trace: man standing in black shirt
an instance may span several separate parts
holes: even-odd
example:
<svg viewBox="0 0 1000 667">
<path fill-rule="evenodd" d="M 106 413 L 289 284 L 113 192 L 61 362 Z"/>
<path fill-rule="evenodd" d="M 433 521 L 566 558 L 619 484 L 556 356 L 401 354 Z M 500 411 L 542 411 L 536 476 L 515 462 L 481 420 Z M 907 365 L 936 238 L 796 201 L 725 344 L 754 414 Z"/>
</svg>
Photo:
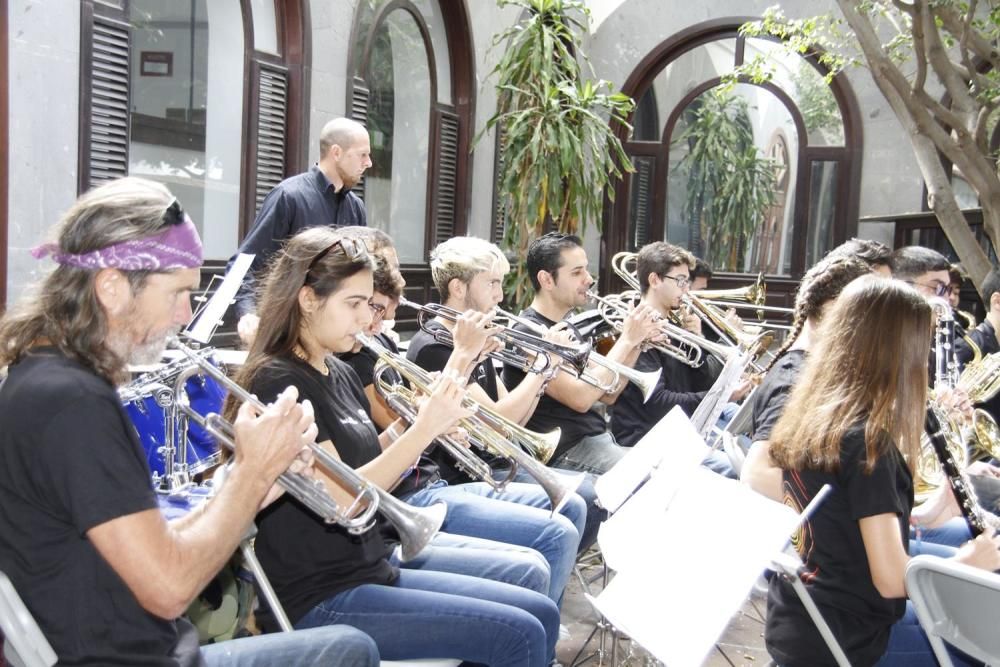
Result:
<svg viewBox="0 0 1000 667">
<path fill-rule="evenodd" d="M 308 171 L 284 180 L 267 195 L 253 225 L 237 252 L 256 255 L 236 298 L 239 334 L 245 343 L 251 340 L 259 322 L 255 310 L 254 288 L 256 275 L 261 272 L 274 252 L 289 238 L 304 228 L 321 225 L 336 227 L 366 225 L 366 214 L 363 201 L 350 190 L 360 182 L 365 171 L 372 166 L 369 135 L 362 124 L 346 118 L 337 118 L 328 122 L 321 131 L 319 145 L 320 161 Z M 226 269 L 232 266 L 235 254 Z"/>
<path fill-rule="evenodd" d="M 312 664 L 378 665 L 378 656 L 371 639 L 353 629 L 289 634 L 224 642 L 200 649 L 193 626 L 177 618 L 232 555 L 260 507 L 277 497 L 273 481 L 299 457 L 309 460 L 303 448 L 317 436 L 311 408 L 296 404 L 297 391 L 290 387 L 259 415 L 249 404 L 241 407 L 235 426 L 237 445 L 232 468 L 217 495 L 187 516 L 168 524 L 159 510 L 142 448 L 113 386 L 125 377 L 126 363 L 159 359 L 167 338 L 191 318 L 190 292 L 198 287 L 202 250 L 195 226 L 162 184 L 126 177 L 84 194 L 59 224 L 56 241 L 33 249 L 36 259 L 49 254 L 59 266 L 45 278 L 36 297 L 21 302 L 0 321 L 0 365 L 10 369 L 0 389 L 0 569 L 6 572 L 63 664 L 219 665 Z"/>
<path fill-rule="evenodd" d="M 622 378 L 610 393 L 561 371 L 548 385 L 527 425 L 532 430 L 544 432 L 557 427 L 561 429 L 560 442 L 550 465 L 557 467 L 599 474 L 606 472 L 626 454 L 608 430 L 604 418 L 594 405 L 598 401 L 613 404 L 627 381 Z M 547 328 L 553 327 L 587 302 L 589 290 L 594 282 L 588 270 L 588 259 L 581 240 L 576 236 L 551 232 L 537 239 L 529 246 L 526 262 L 535 295 L 530 307 L 521 313 L 521 317 Z M 655 330 L 655 314 L 648 306 L 640 305 L 625 320 L 622 332 L 606 357 L 625 366 L 633 366 L 639 354 L 640 346 Z M 509 365 L 504 366 L 504 381 L 508 387 L 518 386 L 524 378 L 524 372 Z M 603 372 L 592 365 L 590 371 L 594 373 Z M 514 327 L 527 330 L 525 326 Z"/>
</svg>

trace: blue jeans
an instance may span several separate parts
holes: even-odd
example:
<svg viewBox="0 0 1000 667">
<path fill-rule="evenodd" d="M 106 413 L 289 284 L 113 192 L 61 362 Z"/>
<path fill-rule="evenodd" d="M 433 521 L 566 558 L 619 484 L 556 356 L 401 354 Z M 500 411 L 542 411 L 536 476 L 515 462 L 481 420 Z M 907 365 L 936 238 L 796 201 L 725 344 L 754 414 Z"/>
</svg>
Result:
<svg viewBox="0 0 1000 667">
<path fill-rule="evenodd" d="M 626 449 L 618 445 L 610 432 L 606 431 L 603 433 L 584 437 L 570 449 L 556 457 L 549 464 L 550 466 L 600 475 L 606 472 L 618 462 L 626 453 Z"/>
<path fill-rule="evenodd" d="M 543 557 L 533 549 L 485 539 L 438 532 L 429 546 L 425 547 L 417 557 L 405 562 L 401 562 L 399 546 L 395 548 L 389 560 L 395 566 L 408 569 L 433 571 L 473 576 L 522 587 L 546 595 L 550 586 L 549 566 Z"/>
<path fill-rule="evenodd" d="M 963 518 L 954 518 L 935 528 L 923 528 L 918 532 L 911 526 L 910 531 L 910 553 L 914 555 L 915 542 L 919 553 L 947 557 L 954 554 L 954 549 L 941 550 L 933 545 L 957 548 L 972 538 L 968 525 Z"/>
<path fill-rule="evenodd" d="M 403 569 L 394 585 L 364 584 L 332 596 L 309 611 L 295 626 L 301 628 L 335 624 L 352 625 L 374 638 L 383 660 L 398 660 L 433 658 L 450 658 L 499 667 L 544 667 L 553 659 L 559 624 L 559 611 L 553 602 L 543 595 L 517 587 L 472 577 L 434 572 Z"/>
<path fill-rule="evenodd" d="M 577 488 L 576 493 L 584 502 L 586 515 L 578 548 L 578 553 L 583 553 L 595 543 L 600 525 L 608 516 L 607 511 L 598 505 L 596 491 L 594 485 L 596 478 L 592 473 L 584 473 L 585 477 Z M 528 473 L 519 467 L 514 476 L 513 481 L 517 482 L 537 485 L 537 481 Z M 577 520 L 571 515 L 573 509 L 569 500 L 563 508 L 562 513 L 575 524 L 579 532 L 581 528 Z M 566 469 L 552 468 L 558 472 L 565 474 L 578 474 L 577 472 Z M 508 472 L 504 470 L 495 471 L 494 477 L 503 478 Z M 547 502 L 542 508 L 548 507 Z"/>
<path fill-rule="evenodd" d="M 331 667 L 377 667 L 381 659 L 374 640 L 358 629 L 347 626 L 332 626 L 285 633 L 278 633 L 226 641 L 201 647 L 200 652 L 208 667 L 267 667 L 273 665 L 311 667 L 316 664 Z"/>
<path fill-rule="evenodd" d="M 407 503 L 417 506 L 427 506 L 439 501 L 447 502 L 448 508 L 442 530 L 448 533 L 482 538 L 534 549 L 544 557 L 549 566 L 550 578 L 549 597 L 558 604 L 575 562 L 579 536 L 578 530 L 568 518 L 560 514 L 553 516 L 549 511 L 538 509 L 535 505 L 548 502 L 548 498 L 539 486 L 511 483 L 500 498 L 487 484 L 480 482 L 449 486 L 446 482 L 438 481 L 412 494 L 405 499 Z M 582 499 L 575 495 L 567 504 L 579 525 L 583 525 L 585 510 Z"/>
<path fill-rule="evenodd" d="M 934 655 L 926 634 L 919 624 L 912 603 L 907 600 L 906 611 L 903 617 L 892 626 L 886 652 L 876 665 L 880 667 L 937 667 L 938 663 Z M 949 656 L 956 667 L 964 667 L 976 663 L 948 645 Z"/>
</svg>

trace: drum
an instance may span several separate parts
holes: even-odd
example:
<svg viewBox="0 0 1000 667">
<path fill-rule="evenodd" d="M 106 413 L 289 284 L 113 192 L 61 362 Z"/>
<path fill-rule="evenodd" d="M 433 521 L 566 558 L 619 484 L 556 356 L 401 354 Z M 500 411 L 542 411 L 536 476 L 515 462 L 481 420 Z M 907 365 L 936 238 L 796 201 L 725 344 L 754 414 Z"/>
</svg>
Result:
<svg viewBox="0 0 1000 667">
<path fill-rule="evenodd" d="M 173 400 L 173 384 L 178 374 L 188 366 L 184 364 L 170 364 L 157 373 L 142 376 L 119 391 L 124 407 L 134 426 L 146 455 L 150 470 L 155 481 L 167 475 L 164 452 L 170 407 Z M 212 437 L 197 424 L 189 421 L 186 433 L 175 438 L 178 448 L 184 442 L 187 449 L 187 471 L 189 475 L 195 475 L 217 465 L 221 458 L 218 445 Z M 185 387 L 192 408 L 201 414 L 221 413 L 225 394 L 223 388 L 212 378 L 200 374 L 192 377 L 186 382 Z M 175 462 L 180 462 L 180 451 L 175 454 Z"/>
</svg>

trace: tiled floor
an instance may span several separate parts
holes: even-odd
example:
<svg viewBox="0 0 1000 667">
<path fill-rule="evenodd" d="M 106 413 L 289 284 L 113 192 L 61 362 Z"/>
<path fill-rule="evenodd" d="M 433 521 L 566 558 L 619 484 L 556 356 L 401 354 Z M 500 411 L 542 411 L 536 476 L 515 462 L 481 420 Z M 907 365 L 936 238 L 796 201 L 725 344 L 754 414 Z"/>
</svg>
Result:
<svg viewBox="0 0 1000 667">
<path fill-rule="evenodd" d="M 766 601 L 764 592 L 752 592 L 738 613 L 733 617 L 714 650 L 710 653 L 703 664 L 709 667 L 763 667 L 771 661 L 763 646 L 763 614 Z M 575 577 L 570 580 L 565 594 L 562 609 L 563 624 L 570 630 L 571 638 L 560 642 L 557 647 L 557 658 L 564 666 L 569 667 L 583 648 L 581 659 L 592 655 L 597 651 L 599 643 L 597 634 L 589 644 L 584 645 L 599 618 L 584 596 L 581 582 Z M 648 655 L 643 649 L 624 639 L 619 641 L 619 664 L 644 665 Z M 596 595 L 601 589 L 599 566 L 585 567 L 582 574 L 596 580 L 589 583 L 591 594 Z M 610 665 L 610 655 L 611 647 L 609 639 L 606 645 L 607 652 L 603 665 Z M 595 654 L 585 665 L 596 665 L 600 663 Z M 623 660 L 631 651 L 631 657 Z"/>
</svg>

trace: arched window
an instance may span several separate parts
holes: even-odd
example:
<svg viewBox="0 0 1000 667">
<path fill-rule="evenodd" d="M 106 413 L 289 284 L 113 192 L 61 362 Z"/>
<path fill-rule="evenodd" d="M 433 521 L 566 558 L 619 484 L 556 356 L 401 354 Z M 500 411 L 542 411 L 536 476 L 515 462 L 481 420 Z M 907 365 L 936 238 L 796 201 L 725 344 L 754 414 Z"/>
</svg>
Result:
<svg viewBox="0 0 1000 667">
<path fill-rule="evenodd" d="M 371 137 L 373 166 L 358 189 L 366 204 L 369 225 L 381 228 L 393 237 L 410 287 L 425 292 L 429 277 L 425 262 L 432 246 L 466 230 L 469 175 L 469 143 L 471 139 L 473 86 L 471 32 L 464 2 L 429 0 L 393 0 L 359 4 L 354 23 L 348 101 L 352 116 L 365 124 Z"/>
<path fill-rule="evenodd" d="M 618 185 L 606 247 L 607 258 L 621 250 L 634 250 L 648 242 L 663 239 L 683 246 L 714 264 L 716 270 L 737 273 L 763 272 L 776 276 L 798 277 L 827 251 L 853 233 L 857 223 L 861 128 L 856 102 L 843 76 L 835 77 L 831 86 L 825 83 L 822 69 L 813 61 L 786 54 L 776 42 L 739 36 L 737 27 L 749 19 L 731 18 L 701 24 L 663 42 L 641 62 L 622 89 L 637 100 L 632 135 L 624 145 L 637 170 Z M 718 133 L 719 138 L 756 153 L 759 166 L 771 175 L 775 194 L 771 205 L 758 208 L 762 218 L 752 229 L 734 228 L 732 221 L 706 215 L 707 184 L 733 166 L 728 162 L 700 160 L 699 133 Z M 773 80 L 765 84 L 738 83 L 727 87 L 722 78 L 756 54 L 768 54 L 777 65 Z"/>
<path fill-rule="evenodd" d="M 300 1 L 250 0 L 192 0 L 183 3 L 154 0 L 83 1 L 82 6 L 81 72 L 80 191 L 121 175 L 138 175 L 165 183 L 178 197 L 199 228 L 208 260 L 225 260 L 232 254 L 256 213 L 263 196 L 283 178 L 300 167 L 302 159 L 301 115 L 304 108 L 302 70 L 305 54 L 302 7 Z"/>
</svg>

